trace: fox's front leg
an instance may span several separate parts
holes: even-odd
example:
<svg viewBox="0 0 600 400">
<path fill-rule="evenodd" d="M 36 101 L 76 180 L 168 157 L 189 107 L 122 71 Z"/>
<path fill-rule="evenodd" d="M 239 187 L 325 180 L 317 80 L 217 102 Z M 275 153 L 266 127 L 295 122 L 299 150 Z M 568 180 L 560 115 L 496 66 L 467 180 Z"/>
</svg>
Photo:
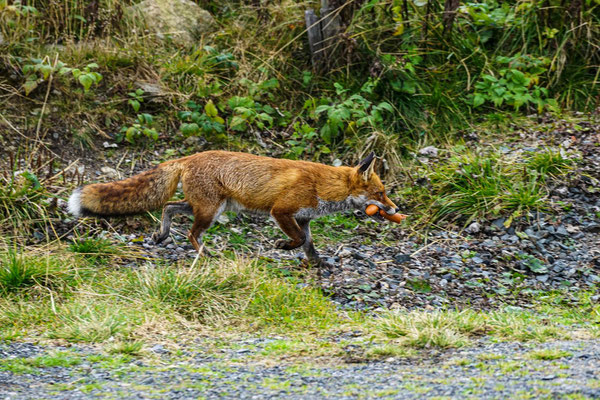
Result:
<svg viewBox="0 0 600 400">
<path fill-rule="evenodd" d="M 272 209 L 271 214 L 278 224 L 280 228 L 290 239 L 289 241 L 282 239 L 275 242 L 275 247 L 286 250 L 293 250 L 303 245 L 306 240 L 306 235 L 297 222 L 292 213 L 286 210 L 277 211 L 276 209 Z"/>
<path fill-rule="evenodd" d="M 314 246 L 310 229 L 310 219 L 297 219 L 297 223 L 304 233 L 305 235 L 305 241 L 302 246 L 307 260 L 310 265 L 319 266 L 324 265 L 324 261 L 320 257 Z"/>
</svg>

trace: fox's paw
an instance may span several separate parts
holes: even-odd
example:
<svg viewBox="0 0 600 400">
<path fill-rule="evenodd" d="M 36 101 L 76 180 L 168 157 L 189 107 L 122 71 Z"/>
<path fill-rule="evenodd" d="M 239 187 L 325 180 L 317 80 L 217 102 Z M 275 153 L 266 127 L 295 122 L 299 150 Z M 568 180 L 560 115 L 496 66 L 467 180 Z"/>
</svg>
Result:
<svg viewBox="0 0 600 400">
<path fill-rule="evenodd" d="M 160 232 L 154 232 L 151 238 L 155 244 L 158 244 L 165 240 L 168 235 L 168 233 L 164 235 L 161 235 Z"/>
<path fill-rule="evenodd" d="M 303 266 L 307 267 L 315 267 L 319 269 L 330 269 L 334 268 L 334 265 L 328 262 L 321 258 L 315 259 L 310 259 L 304 258 L 301 262 Z"/>
<path fill-rule="evenodd" d="M 277 239 L 279 240 L 275 241 L 274 246 L 275 248 L 280 249 L 288 250 L 290 249 L 289 246 L 290 244 L 288 240 L 282 239 Z"/>
</svg>

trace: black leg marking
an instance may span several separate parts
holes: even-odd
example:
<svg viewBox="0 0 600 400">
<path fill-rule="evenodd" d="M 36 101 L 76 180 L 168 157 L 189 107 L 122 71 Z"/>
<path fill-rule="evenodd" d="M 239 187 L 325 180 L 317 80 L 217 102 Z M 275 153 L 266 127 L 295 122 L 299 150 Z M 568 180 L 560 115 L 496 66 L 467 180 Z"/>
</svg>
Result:
<svg viewBox="0 0 600 400">
<path fill-rule="evenodd" d="M 170 228 L 172 220 L 173 215 L 178 214 L 193 215 L 193 210 L 187 201 L 182 201 L 180 202 L 172 202 L 168 203 L 163 209 L 161 221 L 161 225 L 160 232 L 155 232 L 152 237 L 155 243 L 159 243 L 166 239 L 170 232 Z"/>
</svg>

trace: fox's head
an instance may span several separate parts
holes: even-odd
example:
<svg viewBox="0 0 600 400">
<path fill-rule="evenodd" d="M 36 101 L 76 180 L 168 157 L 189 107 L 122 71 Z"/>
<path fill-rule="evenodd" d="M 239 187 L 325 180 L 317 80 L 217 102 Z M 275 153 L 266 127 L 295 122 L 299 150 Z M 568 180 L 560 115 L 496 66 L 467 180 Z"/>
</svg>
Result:
<svg viewBox="0 0 600 400">
<path fill-rule="evenodd" d="M 375 156 L 372 152 L 356 166 L 351 177 L 351 191 L 350 195 L 355 199 L 355 207 L 364 211 L 367 206 L 371 204 L 375 204 L 389 214 L 395 214 L 398 210 L 397 206 L 387 197 L 384 186 L 378 176 L 374 171 L 375 161 Z"/>
</svg>

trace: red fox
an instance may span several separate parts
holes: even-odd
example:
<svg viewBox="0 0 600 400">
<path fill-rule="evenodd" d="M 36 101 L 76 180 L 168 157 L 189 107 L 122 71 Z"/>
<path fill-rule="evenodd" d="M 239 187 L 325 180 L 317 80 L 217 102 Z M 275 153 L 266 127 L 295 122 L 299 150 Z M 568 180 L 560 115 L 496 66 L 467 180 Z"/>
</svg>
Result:
<svg viewBox="0 0 600 400">
<path fill-rule="evenodd" d="M 279 249 L 292 250 L 302 246 L 309 264 L 323 265 L 313 243 L 309 225 L 312 218 L 354 208 L 364 210 L 367 205 L 374 204 L 389 214 L 394 214 L 398 211 L 396 206 L 386 195 L 384 186 L 374 170 L 375 154 L 370 154 L 355 167 L 335 167 L 312 162 L 277 159 L 243 153 L 220 151 L 208 151 L 162 163 L 150 170 L 117 182 L 92 184 L 76 189 L 68 201 L 68 211 L 76 216 L 92 215 L 105 216 L 136 214 L 156 209 L 164 205 L 160 230 L 153 235 L 154 242 L 159 243 L 169 236 L 172 215 L 177 214 L 190 214 L 195 217 L 188 238 L 198 253 L 203 250 L 199 242 L 203 234 L 224 211 L 238 211 L 247 210 L 271 215 L 281 229 L 291 240 L 278 240 L 275 245 Z M 181 180 L 185 201 L 168 202 L 175 192 Z"/>
</svg>

